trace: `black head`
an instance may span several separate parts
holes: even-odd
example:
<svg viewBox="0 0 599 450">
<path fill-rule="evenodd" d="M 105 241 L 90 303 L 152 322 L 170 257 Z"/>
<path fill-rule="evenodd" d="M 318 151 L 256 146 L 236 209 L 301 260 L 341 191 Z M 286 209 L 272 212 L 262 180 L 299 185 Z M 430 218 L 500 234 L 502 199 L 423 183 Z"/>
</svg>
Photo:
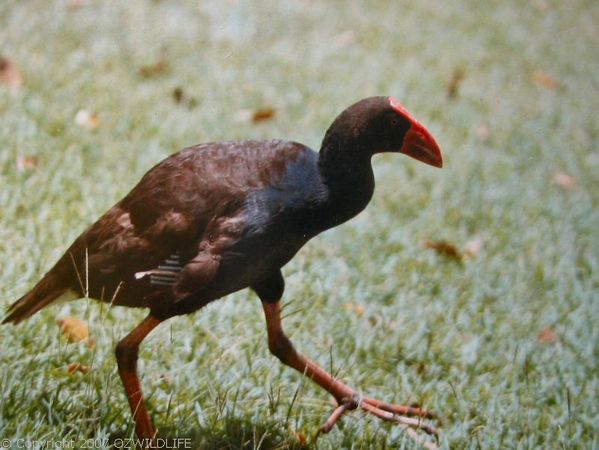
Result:
<svg viewBox="0 0 599 450">
<path fill-rule="evenodd" d="M 333 123 L 327 132 L 323 145 L 337 145 L 352 149 L 367 156 L 382 152 L 399 152 L 436 167 L 442 167 L 442 158 L 440 150 L 431 134 L 393 97 L 370 97 L 357 102 L 342 112 Z"/>
</svg>

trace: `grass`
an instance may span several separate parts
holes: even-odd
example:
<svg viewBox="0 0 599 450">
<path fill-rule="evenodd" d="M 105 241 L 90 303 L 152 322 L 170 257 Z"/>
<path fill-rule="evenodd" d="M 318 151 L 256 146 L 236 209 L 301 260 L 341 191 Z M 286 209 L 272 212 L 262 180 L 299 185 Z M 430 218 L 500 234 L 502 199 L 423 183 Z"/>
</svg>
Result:
<svg viewBox="0 0 599 450">
<path fill-rule="evenodd" d="M 413 2 L 250 2 L 90 1 L 75 9 L 66 1 L 1 2 L 0 8 L 0 51 L 19 65 L 24 86 L 16 93 L 0 84 L 0 302 L 4 308 L 34 283 L 85 227 L 126 193 L 146 170 L 170 153 L 194 143 L 233 138 L 285 137 L 317 147 L 332 117 L 357 99 L 371 95 L 394 94 L 431 129 L 444 150 L 446 166 L 441 172 L 394 154 L 375 158 L 377 189 L 371 206 L 353 221 L 313 240 L 284 270 L 287 281 L 285 326 L 299 349 L 369 394 L 397 402 L 420 402 L 443 414 L 442 448 L 599 448 L 599 209 L 599 121 L 598 3 L 593 1 Z M 310 437 L 333 408 L 329 397 L 269 355 L 259 301 L 246 291 L 214 303 L 194 315 L 173 319 L 153 333 L 142 348 L 141 373 L 156 424 L 169 436 L 189 436 L 197 448 L 249 449 L 300 448 L 295 432 Z M 20 327 L 0 327 L 0 438 L 67 441 L 133 435 L 130 413 L 116 371 L 112 347 L 144 316 L 142 311 L 106 308 L 86 300 L 46 309 Z M 400 429 L 356 413 L 346 417 L 338 428 L 309 446 L 321 449 L 415 448 Z M 88 320 L 97 345 L 67 344 L 59 335 L 55 319 L 69 314 Z M 426 240 L 446 240 L 461 248 L 477 237 L 485 244 L 472 259 L 458 263 L 424 247 Z M 257 124 L 239 119 L 242 110 L 275 107 L 275 118 Z M 101 124 L 93 131 L 75 124 L 74 117 L 82 108 L 98 115 Z M 75 361 L 91 367 L 89 374 L 66 375 L 66 366 Z M 36 168 L 17 171 L 16 160 L 23 156 L 37 156 Z M 453 98 L 446 95 L 452 78 L 464 75 Z M 554 182 L 555 173 L 568 174 L 575 186 Z"/>
</svg>

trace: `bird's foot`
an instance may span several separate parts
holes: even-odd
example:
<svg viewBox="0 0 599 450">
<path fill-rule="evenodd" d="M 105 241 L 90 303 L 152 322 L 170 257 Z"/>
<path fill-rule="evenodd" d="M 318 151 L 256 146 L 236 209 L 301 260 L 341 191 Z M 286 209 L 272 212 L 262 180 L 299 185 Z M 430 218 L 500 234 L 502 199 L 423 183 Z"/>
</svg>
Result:
<svg viewBox="0 0 599 450">
<path fill-rule="evenodd" d="M 361 397 L 354 395 L 341 401 L 337 407 L 319 430 L 320 433 L 328 433 L 346 412 L 358 408 L 381 419 L 394 422 L 405 428 L 408 436 L 420 444 L 429 449 L 436 449 L 437 445 L 430 441 L 424 439 L 415 432 L 417 428 L 432 436 L 437 440 L 439 435 L 437 429 L 423 419 L 436 419 L 436 415 L 431 411 L 418 407 L 392 404 L 384 402 L 368 397 Z"/>
</svg>

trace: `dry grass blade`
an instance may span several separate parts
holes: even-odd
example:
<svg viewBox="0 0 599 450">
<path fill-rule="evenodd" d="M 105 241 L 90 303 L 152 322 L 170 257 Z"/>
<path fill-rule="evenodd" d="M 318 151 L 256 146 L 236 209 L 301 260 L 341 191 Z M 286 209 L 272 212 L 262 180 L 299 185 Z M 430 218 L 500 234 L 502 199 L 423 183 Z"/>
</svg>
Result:
<svg viewBox="0 0 599 450">
<path fill-rule="evenodd" d="M 83 365 L 79 363 L 71 363 L 67 368 L 67 372 L 69 375 L 73 375 L 78 372 L 82 373 L 84 375 L 88 374 L 90 369 L 89 366 Z"/>
<path fill-rule="evenodd" d="M 461 84 L 465 77 L 465 73 L 464 69 L 460 68 L 456 68 L 453 72 L 451 77 L 447 84 L 446 90 L 448 99 L 453 99 L 457 97 L 459 93 L 459 89 Z"/>
</svg>

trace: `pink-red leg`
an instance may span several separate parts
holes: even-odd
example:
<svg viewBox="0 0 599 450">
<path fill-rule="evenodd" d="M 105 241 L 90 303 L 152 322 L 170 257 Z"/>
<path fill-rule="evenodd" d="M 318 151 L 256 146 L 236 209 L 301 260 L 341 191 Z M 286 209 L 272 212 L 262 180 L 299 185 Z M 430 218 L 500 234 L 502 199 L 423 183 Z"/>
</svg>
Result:
<svg viewBox="0 0 599 450">
<path fill-rule="evenodd" d="M 293 368 L 304 375 L 329 392 L 336 400 L 339 405 L 321 428 L 321 432 L 325 433 L 331 430 L 345 412 L 359 407 L 363 410 L 384 420 L 394 421 L 406 427 L 417 428 L 437 437 L 438 431 L 421 418 L 435 418 L 434 413 L 418 407 L 391 404 L 368 397 L 360 397 L 355 391 L 335 378 L 308 358 L 298 353 L 282 329 L 281 318 L 281 302 L 272 303 L 262 302 L 266 320 L 269 348 L 271 352 L 285 364 Z M 407 415 L 417 417 L 403 417 Z"/>
<path fill-rule="evenodd" d="M 133 330 L 117 344 L 115 352 L 118 366 L 118 371 L 125 389 L 131 409 L 135 423 L 137 438 L 144 440 L 149 445 L 155 437 L 155 432 L 149 415 L 145 406 L 139 378 L 137 374 L 137 365 L 139 346 L 143 340 L 161 321 L 151 315 L 149 315 Z"/>
</svg>

